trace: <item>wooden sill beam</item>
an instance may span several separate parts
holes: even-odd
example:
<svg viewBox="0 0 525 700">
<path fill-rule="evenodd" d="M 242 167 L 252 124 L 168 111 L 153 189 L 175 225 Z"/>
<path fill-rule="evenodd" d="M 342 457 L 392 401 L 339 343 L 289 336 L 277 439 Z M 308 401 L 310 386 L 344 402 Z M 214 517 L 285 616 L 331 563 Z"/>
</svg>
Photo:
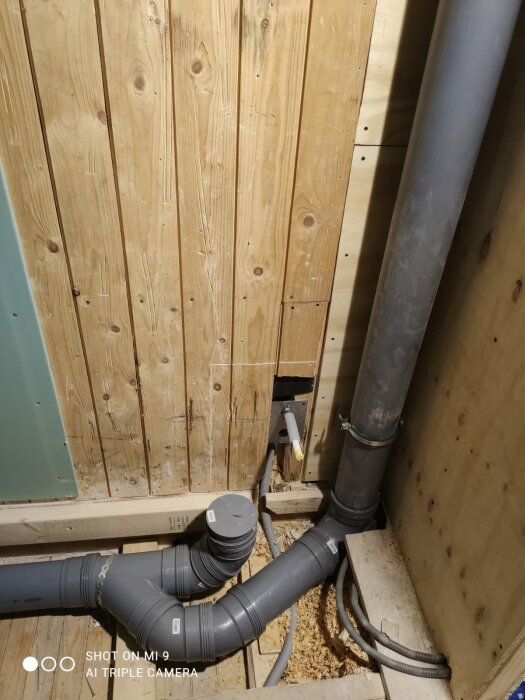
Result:
<svg viewBox="0 0 525 700">
<path fill-rule="evenodd" d="M 203 514 L 213 500 L 225 492 L 209 492 L 160 497 L 133 498 L 38 504 L 4 505 L 0 507 L 0 545 L 4 546 L 101 539 L 126 538 L 184 532 L 188 529 L 204 528 Z M 237 491 L 242 495 L 251 499 L 252 495 L 250 491 Z"/>
<path fill-rule="evenodd" d="M 310 514 L 315 513 L 328 505 L 329 493 L 329 489 L 322 489 L 316 486 L 310 486 L 300 490 L 296 490 L 267 493 L 266 500 L 266 506 L 269 511 L 276 515 Z"/>
<path fill-rule="evenodd" d="M 0 506 L 0 546 L 12 546 L 77 541 L 157 536 L 164 534 L 181 533 L 189 529 L 204 529 L 203 514 L 213 500 L 226 492 L 190 493 L 173 496 L 41 503 L 4 505 Z M 275 515 L 291 515 L 315 513 L 327 503 L 328 491 L 313 486 L 305 489 L 272 493 L 267 495 L 267 507 Z M 251 499 L 253 494 L 249 491 L 234 491 Z"/>
</svg>

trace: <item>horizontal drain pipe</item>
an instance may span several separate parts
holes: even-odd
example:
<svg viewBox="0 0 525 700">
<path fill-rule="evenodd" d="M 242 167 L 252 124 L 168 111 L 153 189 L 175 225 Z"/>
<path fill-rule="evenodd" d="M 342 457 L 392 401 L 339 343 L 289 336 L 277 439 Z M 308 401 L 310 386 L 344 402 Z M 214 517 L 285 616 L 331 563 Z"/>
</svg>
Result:
<svg viewBox="0 0 525 700">
<path fill-rule="evenodd" d="M 167 652 L 173 661 L 211 661 L 244 645 L 262 633 L 266 624 L 291 606 L 305 592 L 334 572 L 339 562 L 345 534 L 370 528 L 378 502 L 381 481 L 433 302 L 476 159 L 520 5 L 519 0 L 441 0 L 404 168 L 350 417 L 344 424 L 347 434 L 329 513 L 285 552 L 244 583 L 232 587 L 218 602 L 183 607 L 179 599 L 214 587 L 237 572 L 248 557 L 255 538 L 255 512 L 249 500 L 231 494 L 216 500 L 207 512 L 208 531 L 195 547 L 180 545 L 168 551 L 104 557 L 96 554 L 59 562 L 0 566 L 0 612 L 100 605 L 113 615 L 146 650 Z"/>
<path fill-rule="evenodd" d="M 181 544 L 158 551 L 125 554 L 113 556 L 103 556 L 97 553 L 61 560 L 0 566 L 0 612 L 7 612 L 61 608 L 89 608 L 97 605 L 106 575 L 110 568 L 113 576 L 118 576 L 125 588 L 130 587 L 128 581 L 145 578 L 152 585 L 163 590 L 168 594 L 184 599 L 218 588 L 226 581 L 238 574 L 252 552 L 256 537 L 257 511 L 251 500 L 237 494 L 226 494 L 212 501 L 206 513 L 206 533 L 192 546 Z"/>
</svg>

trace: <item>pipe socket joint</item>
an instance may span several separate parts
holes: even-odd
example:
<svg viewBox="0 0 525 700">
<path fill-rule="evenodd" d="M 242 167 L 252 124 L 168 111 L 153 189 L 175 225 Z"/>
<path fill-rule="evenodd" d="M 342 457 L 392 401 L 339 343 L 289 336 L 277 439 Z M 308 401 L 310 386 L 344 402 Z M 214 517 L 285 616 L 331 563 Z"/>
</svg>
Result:
<svg viewBox="0 0 525 700">
<path fill-rule="evenodd" d="M 374 502 L 370 507 L 363 509 L 350 508 L 342 504 L 332 490 L 330 497 L 330 501 L 329 512 L 339 523 L 344 524 L 347 528 L 347 533 L 349 528 L 353 531 L 358 532 L 363 531 L 372 520 L 376 512 L 379 505 L 380 497 L 378 492 Z"/>
</svg>

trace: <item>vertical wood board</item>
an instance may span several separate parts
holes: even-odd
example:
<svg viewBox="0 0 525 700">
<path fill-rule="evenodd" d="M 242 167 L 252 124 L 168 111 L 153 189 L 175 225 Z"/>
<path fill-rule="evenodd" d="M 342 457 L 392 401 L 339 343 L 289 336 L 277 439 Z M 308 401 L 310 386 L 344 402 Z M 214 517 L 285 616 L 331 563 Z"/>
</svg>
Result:
<svg viewBox="0 0 525 700">
<path fill-rule="evenodd" d="M 405 148 L 388 148 L 355 146 L 331 302 L 327 325 L 324 350 L 310 434 L 309 447 L 304 475 L 306 480 L 333 479 L 339 463 L 344 435 L 340 429 L 339 415 L 348 416 L 376 288 L 405 153 Z"/>
<path fill-rule="evenodd" d="M 147 495 L 148 479 L 144 450 L 131 322 L 128 305 L 126 268 L 122 244 L 101 68 L 95 10 L 91 0 L 63 4 L 56 0 L 44 3 L 39 0 L 26 0 L 25 9 L 44 125 L 57 191 L 57 195 L 81 322 L 111 491 L 112 495 Z"/>
<path fill-rule="evenodd" d="M 182 492 L 188 489 L 184 363 L 180 285 L 177 207 L 168 5 L 166 0 L 154 4 L 143 0 L 130 4 L 100 0 L 100 15 L 105 71 L 108 89 L 110 126 L 113 137 L 125 242 L 130 295 L 132 305 L 152 493 L 162 495 Z"/>
<path fill-rule="evenodd" d="M 271 402 L 271 391 L 265 391 L 275 373 L 279 335 L 280 314 L 291 202 L 310 6 L 307 0 L 280 0 L 259 2 L 247 0 L 243 3 L 239 105 L 239 145 L 235 279 L 232 393 L 232 421 L 230 435 L 230 461 L 229 488 L 252 486 L 258 479 L 266 450 Z M 237 382 L 241 375 L 245 381 L 252 376 L 261 380 L 255 384 Z M 253 411 L 243 411 L 253 405 Z"/>
<path fill-rule="evenodd" d="M 58 221 L 27 51 L 19 3 L 10 0 L 0 4 L 0 80 L 3 98 L 0 102 L 0 156 L 25 256 L 25 260 L 54 378 L 81 496 L 86 497 L 103 497 L 108 495 L 105 470 L 82 344 L 70 282 L 67 261 Z"/>
<path fill-rule="evenodd" d="M 172 3 L 173 78 L 174 82 L 179 185 L 184 318 L 185 328 L 187 399 L 189 418 L 189 449 L 192 491 L 201 491 L 225 488 L 227 483 L 230 404 L 233 284 L 235 221 L 237 142 L 238 76 L 240 9 L 238 0 L 210 4 L 205 0 L 189 3 L 182 0 Z"/>
</svg>

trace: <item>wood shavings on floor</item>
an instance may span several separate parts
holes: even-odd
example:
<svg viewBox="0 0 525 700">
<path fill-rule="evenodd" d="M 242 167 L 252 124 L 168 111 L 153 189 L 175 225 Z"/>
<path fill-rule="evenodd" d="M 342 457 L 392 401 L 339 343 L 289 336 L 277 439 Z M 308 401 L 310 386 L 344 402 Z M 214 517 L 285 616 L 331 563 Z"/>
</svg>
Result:
<svg viewBox="0 0 525 700">
<path fill-rule="evenodd" d="M 298 603 L 298 626 L 294 638 L 293 652 L 282 682 L 286 684 L 331 678 L 336 678 L 374 668 L 374 665 L 360 647 L 351 640 L 339 621 L 337 613 L 334 578 L 319 585 L 304 595 Z M 309 520 L 274 521 L 274 528 L 282 550 L 286 549 L 314 524 Z M 271 557 L 263 532 L 259 530 L 255 550 L 256 555 L 269 561 Z M 288 629 L 289 617 L 286 612 L 278 621 L 282 643 Z M 351 619 L 355 622 L 354 617 L 350 614 Z"/>
</svg>

